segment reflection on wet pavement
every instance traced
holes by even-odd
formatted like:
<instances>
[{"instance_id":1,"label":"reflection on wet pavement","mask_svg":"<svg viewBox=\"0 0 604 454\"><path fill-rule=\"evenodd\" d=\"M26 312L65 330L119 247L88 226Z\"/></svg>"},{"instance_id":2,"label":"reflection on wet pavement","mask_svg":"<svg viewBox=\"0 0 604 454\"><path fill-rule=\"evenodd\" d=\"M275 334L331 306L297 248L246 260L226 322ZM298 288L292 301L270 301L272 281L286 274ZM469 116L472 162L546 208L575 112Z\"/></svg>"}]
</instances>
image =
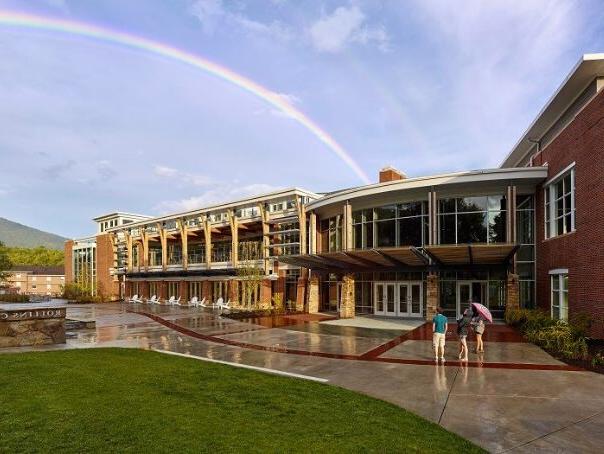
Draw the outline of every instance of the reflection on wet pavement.
<instances>
[{"instance_id":1,"label":"reflection on wet pavement","mask_svg":"<svg viewBox=\"0 0 604 454\"><path fill-rule=\"evenodd\" d=\"M485 344L485 356L472 355L468 366L462 365L453 357L458 343L448 337L446 365L436 365L432 358L429 326L425 325L410 332L375 330L359 327L329 326L311 318L233 320L222 316L217 312L195 308L117 304L98 305L67 305L68 319L95 319L97 328L71 331L65 345L3 349L1 353L95 347L126 347L168 351L325 379L332 383L394 403L432 420L491 451L540 449L588 452L598 452L604 441L601 415L604 408L604 376L568 368L506 327L488 326L492 336ZM131 311L146 311L148 316Z\"/></svg>"}]
</instances>

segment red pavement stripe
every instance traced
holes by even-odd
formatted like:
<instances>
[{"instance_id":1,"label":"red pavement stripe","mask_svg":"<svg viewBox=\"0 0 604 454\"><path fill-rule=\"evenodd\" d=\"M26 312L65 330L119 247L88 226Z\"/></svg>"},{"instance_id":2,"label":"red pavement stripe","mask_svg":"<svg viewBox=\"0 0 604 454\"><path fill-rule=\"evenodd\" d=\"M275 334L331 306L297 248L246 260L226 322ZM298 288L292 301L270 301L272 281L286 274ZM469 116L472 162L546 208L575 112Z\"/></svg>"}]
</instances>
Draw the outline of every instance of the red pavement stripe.
<instances>
[{"instance_id":1,"label":"red pavement stripe","mask_svg":"<svg viewBox=\"0 0 604 454\"><path fill-rule=\"evenodd\" d=\"M231 340L209 335L202 334L177 324L151 313L127 310L127 312L143 315L165 326L183 334L191 337L216 343L264 351L337 359L384 362L402 364L439 366L435 361L411 359L391 358L382 358L378 356L384 352L403 342L413 331L404 334L362 355L348 355L290 349L284 346L270 347ZM518 369L527 370L549 370L584 371L580 368L566 365L546 365L522 363L489 363L449 361L442 365L455 367L464 366L478 368Z\"/></svg>"}]
</instances>

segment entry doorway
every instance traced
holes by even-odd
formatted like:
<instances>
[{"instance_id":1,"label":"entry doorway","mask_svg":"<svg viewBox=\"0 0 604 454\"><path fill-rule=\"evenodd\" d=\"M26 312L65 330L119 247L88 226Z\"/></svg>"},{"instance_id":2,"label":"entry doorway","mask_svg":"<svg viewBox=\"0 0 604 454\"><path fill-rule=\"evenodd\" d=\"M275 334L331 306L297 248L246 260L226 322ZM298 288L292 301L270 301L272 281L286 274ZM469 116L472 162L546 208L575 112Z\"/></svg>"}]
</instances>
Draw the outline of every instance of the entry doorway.
<instances>
[{"instance_id":1,"label":"entry doorway","mask_svg":"<svg viewBox=\"0 0 604 454\"><path fill-rule=\"evenodd\" d=\"M414 281L412 282L378 282L374 284L374 296L375 304L374 311L376 315L399 317L421 317L422 313L423 289L422 281Z\"/></svg>"},{"instance_id":2,"label":"entry doorway","mask_svg":"<svg viewBox=\"0 0 604 454\"><path fill-rule=\"evenodd\" d=\"M457 281L457 294L456 317L460 315L463 310L469 306L468 302L471 301L480 303L488 307L488 281Z\"/></svg>"}]
</instances>

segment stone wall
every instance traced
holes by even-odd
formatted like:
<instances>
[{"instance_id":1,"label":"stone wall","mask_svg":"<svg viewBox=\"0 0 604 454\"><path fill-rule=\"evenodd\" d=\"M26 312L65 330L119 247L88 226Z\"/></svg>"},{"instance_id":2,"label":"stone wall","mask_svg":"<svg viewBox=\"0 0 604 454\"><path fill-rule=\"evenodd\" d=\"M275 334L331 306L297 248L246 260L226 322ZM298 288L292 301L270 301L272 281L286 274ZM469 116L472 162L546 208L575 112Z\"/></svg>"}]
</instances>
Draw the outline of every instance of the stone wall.
<instances>
[{"instance_id":1,"label":"stone wall","mask_svg":"<svg viewBox=\"0 0 604 454\"><path fill-rule=\"evenodd\" d=\"M308 281L307 303L308 313L319 313L319 279L317 275L312 275Z\"/></svg>"},{"instance_id":2,"label":"stone wall","mask_svg":"<svg viewBox=\"0 0 604 454\"><path fill-rule=\"evenodd\" d=\"M23 309L4 309L0 308L0 348L5 347L13 347L65 343L65 316L66 312L65 308L32 308Z\"/></svg>"},{"instance_id":3,"label":"stone wall","mask_svg":"<svg viewBox=\"0 0 604 454\"><path fill-rule=\"evenodd\" d=\"M438 275L434 273L430 273L427 278L426 310L425 315L426 320L431 321L436 314L436 310L439 305L440 298L439 291L439 284Z\"/></svg>"}]
</instances>

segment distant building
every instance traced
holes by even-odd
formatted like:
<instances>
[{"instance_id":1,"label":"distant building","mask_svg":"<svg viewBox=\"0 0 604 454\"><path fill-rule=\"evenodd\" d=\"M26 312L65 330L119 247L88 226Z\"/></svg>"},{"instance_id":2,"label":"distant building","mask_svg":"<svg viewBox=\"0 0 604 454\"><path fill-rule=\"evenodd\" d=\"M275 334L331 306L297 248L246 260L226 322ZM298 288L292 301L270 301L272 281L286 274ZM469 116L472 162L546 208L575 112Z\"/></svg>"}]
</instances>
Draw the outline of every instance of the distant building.
<instances>
[{"instance_id":1,"label":"distant building","mask_svg":"<svg viewBox=\"0 0 604 454\"><path fill-rule=\"evenodd\" d=\"M65 278L64 266L26 266L14 266L10 271L11 275L7 280L8 286L6 290L11 293L27 294L32 295L38 295L61 296Z\"/></svg>"}]
</instances>

